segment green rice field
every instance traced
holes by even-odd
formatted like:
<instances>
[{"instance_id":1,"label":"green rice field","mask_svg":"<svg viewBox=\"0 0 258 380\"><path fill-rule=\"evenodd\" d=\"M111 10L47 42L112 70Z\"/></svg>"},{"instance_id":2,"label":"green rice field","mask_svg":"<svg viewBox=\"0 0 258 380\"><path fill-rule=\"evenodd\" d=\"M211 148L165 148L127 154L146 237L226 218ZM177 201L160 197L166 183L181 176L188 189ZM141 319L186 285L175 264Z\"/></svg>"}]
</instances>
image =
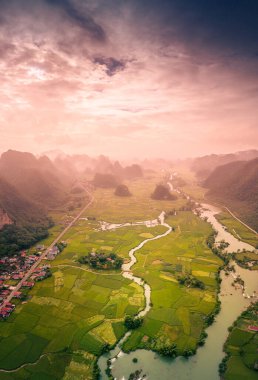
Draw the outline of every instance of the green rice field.
<instances>
[{"instance_id":1,"label":"green rice field","mask_svg":"<svg viewBox=\"0 0 258 380\"><path fill-rule=\"evenodd\" d=\"M175 201L154 201L149 196L160 179L157 175L128 183L129 188L133 195L129 198L116 198L111 190L98 189L94 193L95 202L79 222L71 228L64 238L69 245L54 260L45 262L51 265L52 277L36 284L29 294L29 300L19 305L8 320L0 323L0 368L6 371L0 371L0 379L93 379L94 363L106 345L114 345L125 333L123 322L125 315L136 315L144 306L143 288L122 276L121 271L98 271L78 263L78 258L90 252L113 252L127 260L129 250L145 239L165 232L166 228L162 226L150 228L141 225L121 228L114 231L99 231L99 221L118 223L142 221L156 218L162 210L169 211L180 208L186 202L183 198ZM156 349L170 342L175 342L180 352L186 349L195 349L204 325L204 318L215 309L217 290L216 273L221 262L206 246L205 240L211 231L210 225L199 219L190 212L180 212L175 216L169 217L167 222L176 229L161 240L149 242L136 254L138 261L133 268L133 273L145 279L152 289L152 308L145 318L142 326L134 332L125 344L125 350L131 350L140 347ZM188 273L205 283L205 289L187 288L177 282L177 275ZM59 213L56 217L57 224L44 244L48 244L64 226L65 214ZM84 218L91 217L90 221Z\"/></svg>"}]
</instances>

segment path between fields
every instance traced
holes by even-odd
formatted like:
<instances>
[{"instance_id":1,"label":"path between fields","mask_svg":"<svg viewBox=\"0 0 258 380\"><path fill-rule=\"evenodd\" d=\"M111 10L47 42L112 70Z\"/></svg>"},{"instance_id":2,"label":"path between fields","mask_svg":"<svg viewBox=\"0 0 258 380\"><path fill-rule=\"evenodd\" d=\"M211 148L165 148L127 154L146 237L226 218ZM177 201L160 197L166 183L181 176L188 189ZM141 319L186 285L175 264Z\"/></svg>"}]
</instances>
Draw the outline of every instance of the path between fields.
<instances>
[{"instance_id":1,"label":"path between fields","mask_svg":"<svg viewBox=\"0 0 258 380\"><path fill-rule=\"evenodd\" d=\"M58 264L60 265L51 266L52 270L53 268L66 267L70 267L74 268L88 272L94 273L95 274L108 276L121 275L122 272L116 273L106 273L98 272L88 269L73 265L65 264Z\"/></svg>"},{"instance_id":2,"label":"path between fields","mask_svg":"<svg viewBox=\"0 0 258 380\"><path fill-rule=\"evenodd\" d=\"M35 362L31 362L25 363L18 367L14 369L7 370L3 369L0 369L0 372L11 373L11 372L15 372L21 369L26 366L30 365L32 366L37 364L42 358L51 354L55 354L55 353L45 353L41 355ZM56 355L57 354L59 353L56 353Z\"/></svg>"}]
</instances>

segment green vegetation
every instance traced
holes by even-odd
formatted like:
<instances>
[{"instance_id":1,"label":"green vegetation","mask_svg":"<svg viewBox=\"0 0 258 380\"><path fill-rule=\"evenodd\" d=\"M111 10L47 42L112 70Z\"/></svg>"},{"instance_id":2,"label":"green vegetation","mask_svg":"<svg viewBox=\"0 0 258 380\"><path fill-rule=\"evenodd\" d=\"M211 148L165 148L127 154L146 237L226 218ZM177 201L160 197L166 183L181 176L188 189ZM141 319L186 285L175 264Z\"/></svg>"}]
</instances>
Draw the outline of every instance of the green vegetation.
<instances>
[{"instance_id":1,"label":"green vegetation","mask_svg":"<svg viewBox=\"0 0 258 380\"><path fill-rule=\"evenodd\" d=\"M124 322L125 327L129 330L133 330L139 328L143 323L143 318L128 316L126 316Z\"/></svg>"},{"instance_id":2,"label":"green vegetation","mask_svg":"<svg viewBox=\"0 0 258 380\"><path fill-rule=\"evenodd\" d=\"M246 227L241 223L230 215L231 214L226 211L221 212L221 213L216 215L216 217L220 223L224 225L229 231L232 234L237 238L242 240L256 248L258 247L258 242L257 235Z\"/></svg>"},{"instance_id":3,"label":"green vegetation","mask_svg":"<svg viewBox=\"0 0 258 380\"><path fill-rule=\"evenodd\" d=\"M120 258L114 253L109 254L101 253L91 253L86 256L84 256L80 257L78 261L79 261L80 264L87 264L92 268L109 270L114 269L121 269L122 263L123 265L123 260Z\"/></svg>"},{"instance_id":4,"label":"green vegetation","mask_svg":"<svg viewBox=\"0 0 258 380\"><path fill-rule=\"evenodd\" d=\"M258 335L256 330L254 329L258 327L258 303L252 305L245 311L238 318L230 329L229 335L224 347L226 354L226 356L220 365L220 373L225 380L240 380L244 379L253 380L257 378L258 362L257 343Z\"/></svg>"},{"instance_id":5,"label":"green vegetation","mask_svg":"<svg viewBox=\"0 0 258 380\"><path fill-rule=\"evenodd\" d=\"M176 200L177 198L173 193L172 195L166 185L160 184L158 184L155 189L153 193L151 194L151 198L157 200Z\"/></svg>"},{"instance_id":6,"label":"green vegetation","mask_svg":"<svg viewBox=\"0 0 258 380\"><path fill-rule=\"evenodd\" d=\"M239 217L257 231L258 225L258 195L257 191L258 171L258 158L248 161L235 161L215 168L215 169L204 182L204 186L209 189L207 196L229 207Z\"/></svg>"},{"instance_id":7,"label":"green vegetation","mask_svg":"<svg viewBox=\"0 0 258 380\"><path fill-rule=\"evenodd\" d=\"M253 270L257 270L258 268L258 257L257 253L251 252L237 252L239 253L234 253L234 258L237 263L241 266L245 268Z\"/></svg>"},{"instance_id":8,"label":"green vegetation","mask_svg":"<svg viewBox=\"0 0 258 380\"><path fill-rule=\"evenodd\" d=\"M137 262L132 268L134 275L143 278L150 286L152 290L151 296L152 308L144 318L144 322L138 329L134 330L122 347L126 351L142 348L151 349L157 352L176 343L178 355L188 355L194 353L197 346L204 343L205 336L203 332L204 328L212 322L219 309L217 298L218 282L218 271L223 263L221 259L213 254L206 244L206 239L211 232L211 227L192 213L188 211L183 211L167 218L167 223L172 226L176 226L176 230L160 240L148 242L142 249L136 252ZM199 281L204 284L204 289L188 287L179 283L178 277L189 277Z\"/></svg>"},{"instance_id":9,"label":"green vegetation","mask_svg":"<svg viewBox=\"0 0 258 380\"><path fill-rule=\"evenodd\" d=\"M51 219L47 218L42 220L34 221L33 224L19 225L5 225L0 231L0 256L11 256L15 254L21 250L28 248L37 242L43 239L48 237L48 229L52 227L53 223Z\"/></svg>"},{"instance_id":10,"label":"green vegetation","mask_svg":"<svg viewBox=\"0 0 258 380\"><path fill-rule=\"evenodd\" d=\"M176 344L172 344L168 345L165 345L158 350L159 354L164 356L171 357L176 357L177 355L177 348Z\"/></svg>"},{"instance_id":11,"label":"green vegetation","mask_svg":"<svg viewBox=\"0 0 258 380\"><path fill-rule=\"evenodd\" d=\"M184 275L178 276L178 281L181 285L185 285L186 287L193 288L197 288L204 289L205 287L204 283L196 278L188 274Z\"/></svg>"},{"instance_id":12,"label":"green vegetation","mask_svg":"<svg viewBox=\"0 0 258 380\"><path fill-rule=\"evenodd\" d=\"M166 227L160 225L150 228L142 225L125 227L116 230L100 231L99 220L116 223L134 222L155 219L163 209L168 212L167 223L173 227L173 231L164 238L149 242L136 253L137 262L132 269L135 275L144 279L152 289L151 299L152 307L150 311L133 331L123 347L126 351L141 348L152 349L168 356L181 355L188 356L194 353L197 346L204 343L205 335L203 331L216 311L218 282L217 273L222 261L206 246L206 239L211 232L210 225L201 220L190 211L178 211L186 206L188 200L181 198L161 202L150 198L151 191L161 179L156 174L130 182L131 197L115 197L113 189L97 189L94 193L95 203L67 233L64 237L67 245L54 261L46 263L51 265L52 277L36 284L29 294L31 298L28 302L18 305L15 311L7 321L0 324L0 367L7 370L26 365L15 372L0 373L3 380L20 379L96 379L98 372L96 365L97 357L114 345L126 333L125 316L135 323L137 313L144 308L143 289L111 268L101 271L91 265L81 264L86 252L101 253L105 259L112 258L128 260L128 251L147 238L155 236L166 231ZM74 214L74 210L68 215L61 210L52 215L56 224L50 231L50 235L41 243L48 245ZM186 277L204 284L204 289L179 284L178 277Z\"/></svg>"}]
</instances>

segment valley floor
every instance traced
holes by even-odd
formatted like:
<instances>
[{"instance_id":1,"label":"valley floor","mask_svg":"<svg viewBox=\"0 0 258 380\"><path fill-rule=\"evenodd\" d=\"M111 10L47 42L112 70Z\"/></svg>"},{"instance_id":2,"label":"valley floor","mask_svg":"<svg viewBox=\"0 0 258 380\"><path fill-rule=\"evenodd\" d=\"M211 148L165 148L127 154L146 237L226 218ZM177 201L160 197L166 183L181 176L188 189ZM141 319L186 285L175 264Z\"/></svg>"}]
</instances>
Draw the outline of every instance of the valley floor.
<instances>
[{"instance_id":1,"label":"valley floor","mask_svg":"<svg viewBox=\"0 0 258 380\"><path fill-rule=\"evenodd\" d=\"M125 315L134 315L144 308L144 299L142 287L123 277L120 270L114 271L105 270L99 271L78 263L79 257L94 252L114 253L128 261L128 251L147 238L155 236L165 231L164 226L147 227L143 225L133 226L107 231L100 231L100 221L115 223L133 222L154 219L164 210L171 213L166 222L175 229L167 236L159 240L149 242L136 253L137 262L132 269L134 275L141 277L151 286L152 292L151 298L152 308L145 318L142 326L134 332L124 344L124 350L132 350L141 347L158 351L167 344L176 343L180 355L189 350L195 350L202 337L206 317L213 312L216 306L218 287L216 276L222 261L207 248L206 239L211 232L211 226L189 211L175 211L187 202L181 197L175 201L153 201L150 196L156 184L162 179L155 175L128 183L133 196L128 198L118 198L113 195L113 190L98 190L94 192L95 201L63 238L69 245L50 263L53 276L37 284L29 294L31 298L24 303L20 303L7 322L0 322L0 376L2 380L23 379L51 380L58 379L95 379L96 361L107 345L112 346L125 334L125 328L123 323ZM204 283L204 289L188 287L178 282L178 276L188 274ZM54 227L52 240L62 226Z\"/></svg>"}]
</instances>

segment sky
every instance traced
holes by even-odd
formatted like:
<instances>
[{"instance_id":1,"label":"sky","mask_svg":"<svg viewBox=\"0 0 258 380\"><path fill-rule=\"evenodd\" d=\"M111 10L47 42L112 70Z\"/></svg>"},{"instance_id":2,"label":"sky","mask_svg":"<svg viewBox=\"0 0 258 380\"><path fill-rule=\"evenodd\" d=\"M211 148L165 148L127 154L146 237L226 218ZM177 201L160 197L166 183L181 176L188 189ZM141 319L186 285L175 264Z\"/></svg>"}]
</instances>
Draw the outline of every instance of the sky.
<instances>
[{"instance_id":1,"label":"sky","mask_svg":"<svg viewBox=\"0 0 258 380\"><path fill-rule=\"evenodd\" d=\"M144 157L182 158L214 153L226 153L258 147L258 0L55 0L0 0L0 153L10 148L39 154L46 151L58 150L71 154L83 153L94 156L103 154L119 158Z\"/></svg>"}]
</instances>

